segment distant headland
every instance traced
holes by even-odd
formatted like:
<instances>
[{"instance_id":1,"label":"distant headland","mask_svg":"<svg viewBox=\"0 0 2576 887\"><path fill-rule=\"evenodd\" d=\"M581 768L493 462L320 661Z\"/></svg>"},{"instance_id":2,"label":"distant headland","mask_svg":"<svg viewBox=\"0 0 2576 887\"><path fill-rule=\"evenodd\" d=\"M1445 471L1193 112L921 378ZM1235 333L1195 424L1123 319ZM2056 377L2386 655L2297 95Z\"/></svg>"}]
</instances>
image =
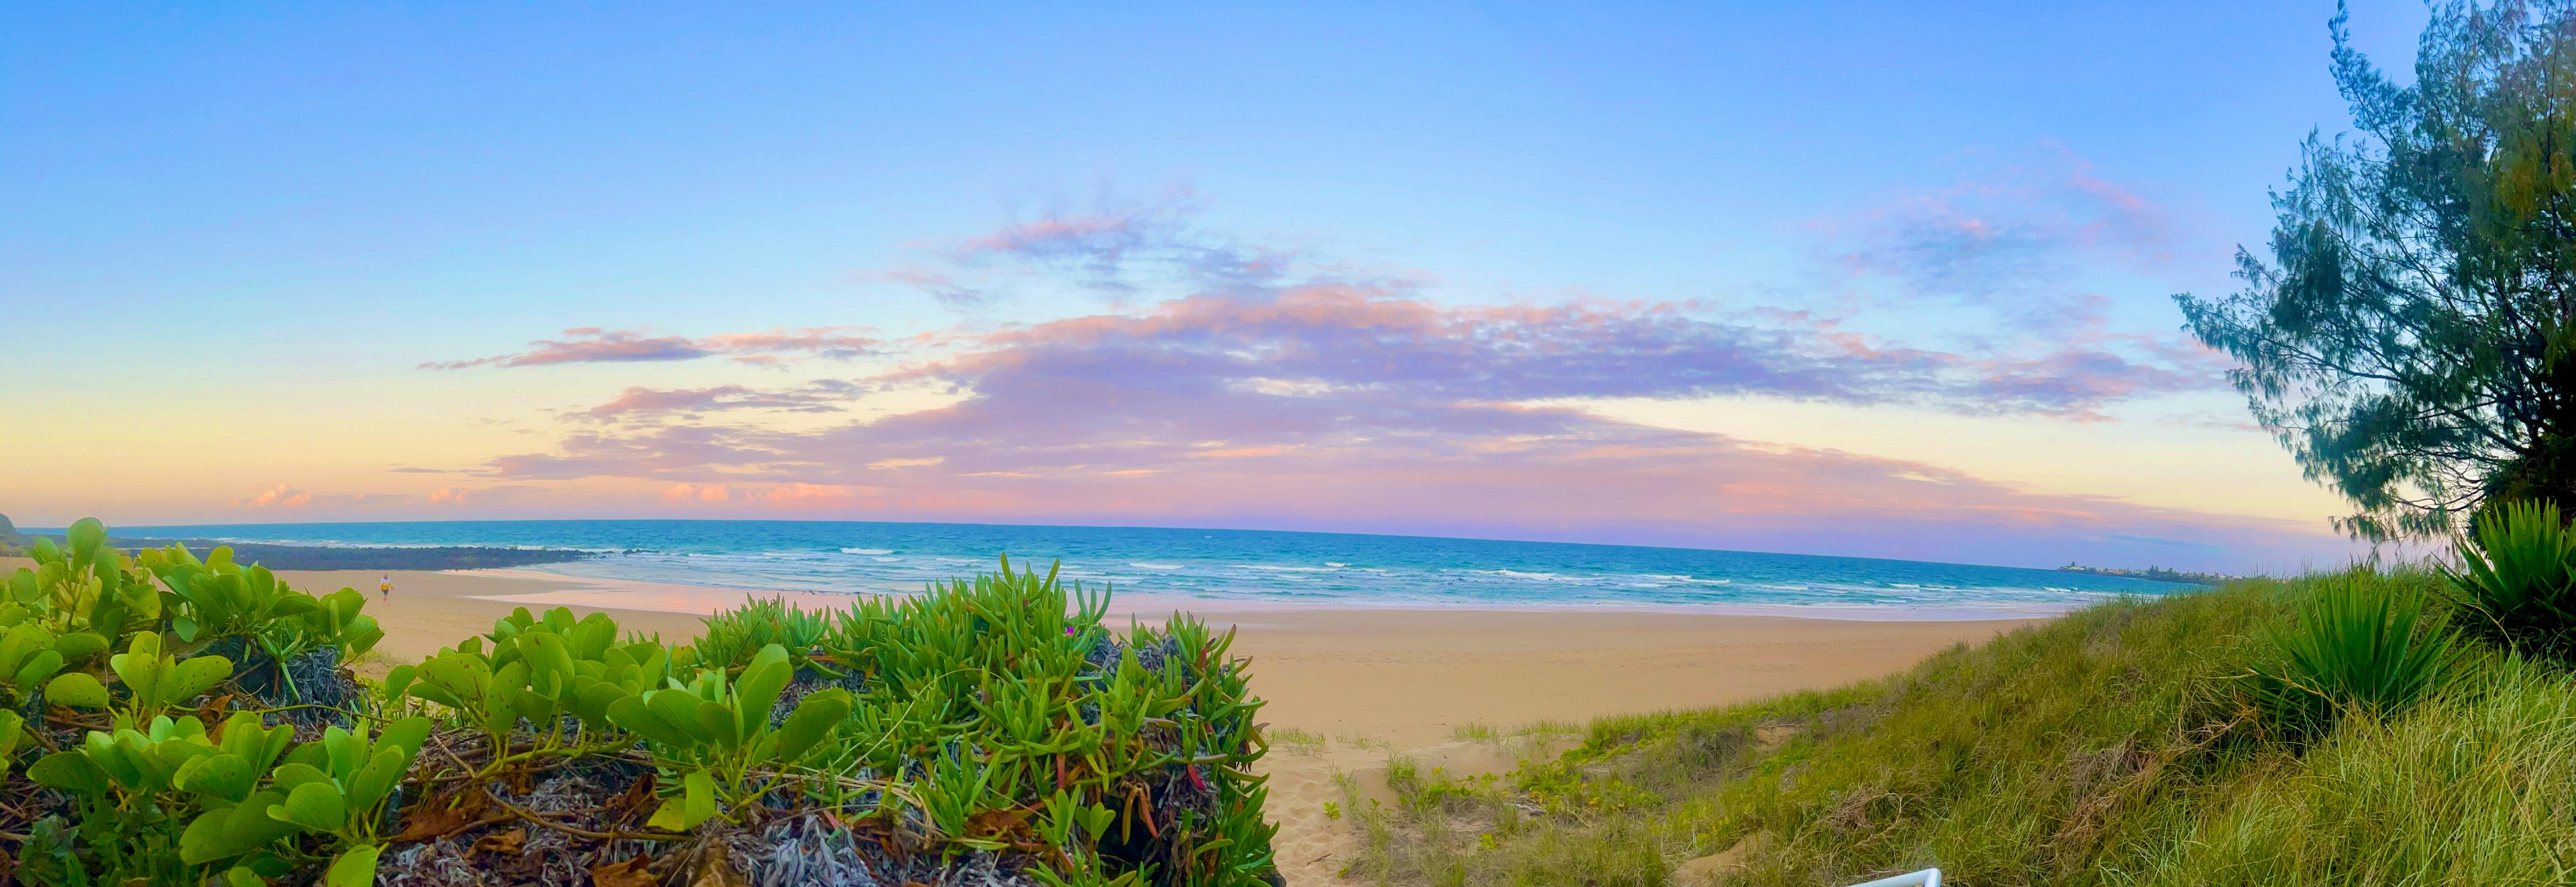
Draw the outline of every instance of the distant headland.
<instances>
[{"instance_id":1,"label":"distant headland","mask_svg":"<svg viewBox=\"0 0 2576 887\"><path fill-rule=\"evenodd\" d=\"M141 548L160 548L176 542L201 555L217 547L231 547L235 563L258 564L273 570L448 570L509 568L580 560L597 556L592 552L572 549L459 546L337 546L243 543L214 540L110 537L109 544L128 553ZM21 554L40 537L62 542L62 533L27 533L17 530L5 515L0 515L0 555Z\"/></svg>"},{"instance_id":2,"label":"distant headland","mask_svg":"<svg viewBox=\"0 0 2576 887\"><path fill-rule=\"evenodd\" d=\"M2243 577L2222 574L2180 571L2153 566L2141 570L2135 569L2090 567L2071 562L2056 571L2101 576L2114 576L2164 582L2206 585L2217 585Z\"/></svg>"}]
</instances>

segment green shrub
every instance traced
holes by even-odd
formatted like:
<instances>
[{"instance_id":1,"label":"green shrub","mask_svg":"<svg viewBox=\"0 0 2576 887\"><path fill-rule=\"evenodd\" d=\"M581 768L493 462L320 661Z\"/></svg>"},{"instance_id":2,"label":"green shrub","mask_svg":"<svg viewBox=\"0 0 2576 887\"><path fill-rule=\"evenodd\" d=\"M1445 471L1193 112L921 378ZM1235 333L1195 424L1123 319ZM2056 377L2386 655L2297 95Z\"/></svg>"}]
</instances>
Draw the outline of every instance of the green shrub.
<instances>
[{"instance_id":1,"label":"green shrub","mask_svg":"<svg viewBox=\"0 0 2576 887\"><path fill-rule=\"evenodd\" d=\"M2464 612L2461 628L2530 655L2564 662L2576 657L2576 533L2571 533L2557 505L2548 502L2518 501L2492 504L2476 520L2474 540L2462 539L2456 548L2463 564L2459 570L2443 569L2452 601Z\"/></svg>"},{"instance_id":2,"label":"green shrub","mask_svg":"<svg viewBox=\"0 0 2576 887\"><path fill-rule=\"evenodd\" d=\"M29 711L0 710L0 769L28 762L34 798L0 806L0 837L18 841L16 882L52 886L200 887L204 884L445 885L536 882L966 883L1099 887L1255 887L1275 880L1261 781L1246 769L1263 755L1243 661L1226 656L1230 639L1187 617L1118 634L1101 625L1108 598L1012 568L821 613L760 601L710 617L696 645L624 634L607 615L516 611L492 627L352 693L316 694L314 685L352 682L344 667L384 635L351 589L314 598L218 548L202 560L179 546L127 555L105 546L105 527L83 520L64 546L36 545L37 566L8 576L0 618L0 700Z\"/></svg>"},{"instance_id":3,"label":"green shrub","mask_svg":"<svg viewBox=\"0 0 2576 887\"><path fill-rule=\"evenodd\" d=\"M2458 663L2465 651L2456 634L2426 611L2426 594L2418 582L2394 581L2359 570L2313 579L2288 625L2270 627L2263 633L2277 657L2256 660L2246 683L2270 723L2295 739L2322 735L2347 713L2382 719L2401 712L2448 685L2458 675Z\"/></svg>"}]
</instances>

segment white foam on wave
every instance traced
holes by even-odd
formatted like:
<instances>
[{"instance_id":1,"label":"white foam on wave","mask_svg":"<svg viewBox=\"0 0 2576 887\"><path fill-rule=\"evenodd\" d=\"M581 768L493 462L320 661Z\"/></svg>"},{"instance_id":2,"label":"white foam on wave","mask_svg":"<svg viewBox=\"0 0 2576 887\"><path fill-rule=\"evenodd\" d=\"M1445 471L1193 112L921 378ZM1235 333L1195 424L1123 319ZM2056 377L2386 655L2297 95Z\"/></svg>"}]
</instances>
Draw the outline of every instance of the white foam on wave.
<instances>
[{"instance_id":1,"label":"white foam on wave","mask_svg":"<svg viewBox=\"0 0 2576 887\"><path fill-rule=\"evenodd\" d=\"M1184 569L1183 565L1179 564L1144 562L1131 562L1127 565L1133 568L1151 570L1177 570Z\"/></svg>"},{"instance_id":2,"label":"white foam on wave","mask_svg":"<svg viewBox=\"0 0 2576 887\"><path fill-rule=\"evenodd\" d=\"M871 548L842 548L840 553L860 555L883 555L892 554L892 550Z\"/></svg>"},{"instance_id":3,"label":"white foam on wave","mask_svg":"<svg viewBox=\"0 0 2576 887\"><path fill-rule=\"evenodd\" d=\"M1340 567L1336 566L1318 567L1306 567L1263 565L1240 565L1236 568L1274 572L1305 573L1338 572Z\"/></svg>"},{"instance_id":4,"label":"white foam on wave","mask_svg":"<svg viewBox=\"0 0 2576 887\"><path fill-rule=\"evenodd\" d=\"M871 560L882 563L888 563L899 562L903 558L891 556L874 556Z\"/></svg>"}]
</instances>

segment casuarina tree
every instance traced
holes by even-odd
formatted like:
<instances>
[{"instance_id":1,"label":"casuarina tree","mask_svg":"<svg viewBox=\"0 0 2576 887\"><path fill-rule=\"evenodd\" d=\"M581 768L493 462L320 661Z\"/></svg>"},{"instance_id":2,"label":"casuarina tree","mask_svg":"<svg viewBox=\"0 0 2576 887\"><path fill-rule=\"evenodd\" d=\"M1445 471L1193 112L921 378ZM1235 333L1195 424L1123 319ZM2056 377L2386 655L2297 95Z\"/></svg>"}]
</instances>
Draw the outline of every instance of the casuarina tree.
<instances>
[{"instance_id":1,"label":"casuarina tree","mask_svg":"<svg viewBox=\"0 0 2576 887\"><path fill-rule=\"evenodd\" d=\"M2312 478L2332 485L2356 506L2337 526L2370 541L2445 534L2487 499L2539 499L2576 512L2576 4L2504 1L2439 5L2422 37L2412 83L2400 85L2353 48L2341 13L2332 21L2332 73L2353 114L2356 133L2328 140L2311 133L2287 190L2273 194L2278 217L2267 260L2239 249L2241 291L2222 300L2177 296L2193 334L2241 362L2232 375L2259 421L2277 433Z\"/></svg>"}]
</instances>

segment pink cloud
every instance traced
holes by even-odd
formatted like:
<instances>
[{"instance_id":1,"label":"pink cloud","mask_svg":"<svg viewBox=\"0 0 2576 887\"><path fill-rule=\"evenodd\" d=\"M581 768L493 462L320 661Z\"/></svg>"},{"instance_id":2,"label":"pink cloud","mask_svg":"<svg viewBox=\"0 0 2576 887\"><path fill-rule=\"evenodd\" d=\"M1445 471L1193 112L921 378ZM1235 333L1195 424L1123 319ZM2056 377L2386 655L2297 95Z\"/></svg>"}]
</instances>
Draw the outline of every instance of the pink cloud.
<instances>
[{"instance_id":1,"label":"pink cloud","mask_svg":"<svg viewBox=\"0 0 2576 887\"><path fill-rule=\"evenodd\" d=\"M1124 298L1168 287L1178 296L1030 325L968 325L870 345L867 353L903 361L862 378L786 387L634 388L574 416L593 421L547 450L493 458L484 473L507 479L625 478L663 484L668 505L706 511L1040 522L1214 525L1636 542L1998 562L2062 556L2207 565L2257 549L2286 557L2344 550L2316 528L2026 491L1942 467L1633 425L1546 403L1571 399L1751 396L2103 421L2110 407L2147 397L2224 388L2221 362L2163 336L2109 331L2101 297L2056 293L2030 302L2020 336L1939 347L1861 333L1843 317L1787 308L1726 311L1699 302L1581 299L1544 304L1462 304L1422 298L1419 274L1360 271L1190 232L1173 209L1049 216L947 247L951 270L902 272L911 283L982 295L1015 268ZM1952 205L1926 208L1917 227L1971 248L1960 273L2010 273L2015 249L2045 265L2071 244L2152 236L2153 207L2104 183L2072 178L2054 187L2095 210L2033 220ZM944 406L822 425L770 421L770 412L832 410L869 393L909 388L959 396ZM709 350L753 348L747 339L686 339Z\"/></svg>"},{"instance_id":2,"label":"pink cloud","mask_svg":"<svg viewBox=\"0 0 2576 887\"><path fill-rule=\"evenodd\" d=\"M936 356L864 379L860 388L928 386L967 394L950 405L811 430L783 430L749 419L637 425L565 435L554 452L500 457L488 470L512 478L626 477L671 482L669 501L730 508L931 519L1213 524L1672 543L1954 559L1968 555L1896 548L1983 531L1987 549L2046 537L2152 551L2163 564L2264 538L2288 548L2337 545L2285 524L2152 509L2112 500L2031 494L1940 467L1638 426L1527 402L1561 397L1759 394L1870 403L1920 401L1966 411L2037 412L2080 417L2125 397L2208 385L2205 376L2087 345L2012 359L1902 348L1831 330L1831 324L1726 323L1697 316L1688 305L1633 303L1447 306L1337 284L1287 289L1266 299L1204 296L1169 301L1141 314L1102 314L987 332L950 331ZM691 406L753 393L722 388L680 392L631 391L602 409Z\"/></svg>"},{"instance_id":3,"label":"pink cloud","mask_svg":"<svg viewBox=\"0 0 2576 887\"><path fill-rule=\"evenodd\" d=\"M236 500L236 505L244 505L255 508L299 508L312 504L313 499L312 494L281 484L273 488L262 492L246 500Z\"/></svg>"},{"instance_id":4,"label":"pink cloud","mask_svg":"<svg viewBox=\"0 0 2576 887\"><path fill-rule=\"evenodd\" d=\"M782 355L795 354L843 360L872 353L878 341L855 333L862 328L838 326L748 333L726 333L694 339L678 336L647 337L638 331L580 327L563 330L566 340L535 340L528 351L472 359L422 363L418 369L453 370L489 365L507 368L569 364L683 361L728 354L738 361L752 363L773 362Z\"/></svg>"},{"instance_id":5,"label":"pink cloud","mask_svg":"<svg viewBox=\"0 0 2576 887\"><path fill-rule=\"evenodd\" d=\"M836 380L820 380L798 387L782 389L755 389L737 384L697 389L656 389L641 387L627 387L618 398L567 416L563 418L597 420L652 418L673 414L693 414L729 410L767 410L791 412L834 412L861 392L860 386Z\"/></svg>"}]
</instances>

